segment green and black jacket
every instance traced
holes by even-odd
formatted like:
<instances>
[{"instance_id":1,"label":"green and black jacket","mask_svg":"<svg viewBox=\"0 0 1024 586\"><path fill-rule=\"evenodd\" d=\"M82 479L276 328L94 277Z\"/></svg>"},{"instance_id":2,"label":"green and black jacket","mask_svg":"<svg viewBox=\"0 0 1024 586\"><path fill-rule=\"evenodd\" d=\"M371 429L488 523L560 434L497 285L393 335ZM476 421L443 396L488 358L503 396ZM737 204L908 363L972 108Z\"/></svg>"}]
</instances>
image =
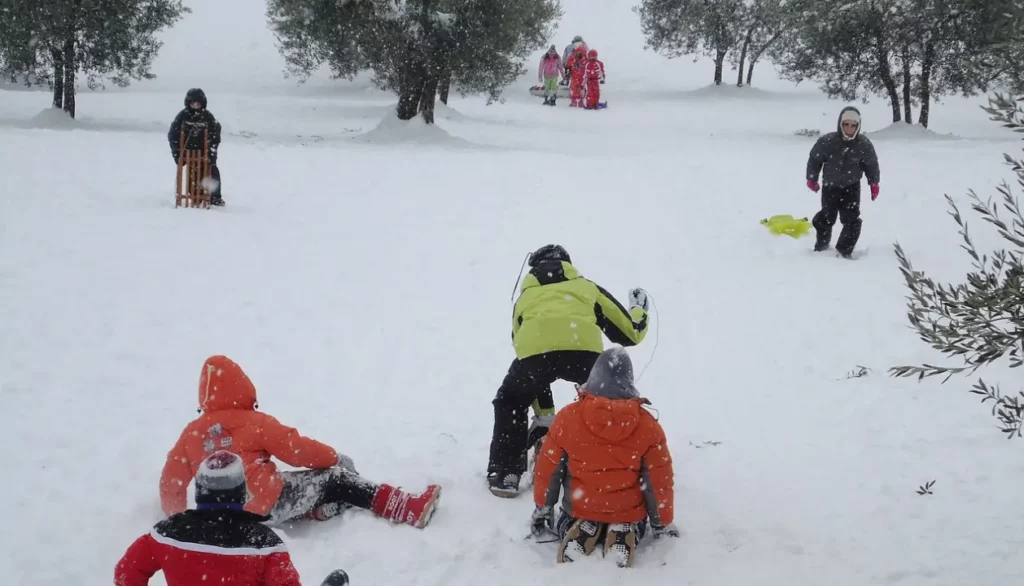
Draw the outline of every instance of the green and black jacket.
<instances>
[{"instance_id":1,"label":"green and black jacket","mask_svg":"<svg viewBox=\"0 0 1024 586\"><path fill-rule=\"evenodd\" d=\"M582 277L574 266L567 262L560 261L541 264L531 269L521 285L521 294L515 305L513 317L512 340L519 359L554 351L573 350L601 353L604 348L602 333L614 344L633 346L642 341L648 332L648 312L639 306L628 310L606 290L595 283Z\"/></svg>"}]
</instances>

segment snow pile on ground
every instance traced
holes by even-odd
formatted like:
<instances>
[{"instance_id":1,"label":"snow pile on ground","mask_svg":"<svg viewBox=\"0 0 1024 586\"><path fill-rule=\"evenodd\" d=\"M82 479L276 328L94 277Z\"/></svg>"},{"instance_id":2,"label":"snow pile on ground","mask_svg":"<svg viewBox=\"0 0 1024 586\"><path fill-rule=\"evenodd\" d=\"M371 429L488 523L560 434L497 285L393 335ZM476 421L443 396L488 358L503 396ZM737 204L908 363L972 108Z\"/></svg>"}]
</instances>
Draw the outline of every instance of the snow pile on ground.
<instances>
[{"instance_id":1,"label":"snow pile on ground","mask_svg":"<svg viewBox=\"0 0 1024 586\"><path fill-rule=\"evenodd\" d=\"M71 117L69 113L59 108L50 107L43 110L26 122L26 127L38 129L69 130L81 127L81 123L75 119Z\"/></svg>"},{"instance_id":2,"label":"snow pile on ground","mask_svg":"<svg viewBox=\"0 0 1024 586\"><path fill-rule=\"evenodd\" d=\"M960 138L952 134L943 134L917 124L910 124L903 122L895 122L879 130L870 132L865 134L873 139L945 140L957 140Z\"/></svg>"},{"instance_id":3,"label":"snow pile on ground","mask_svg":"<svg viewBox=\"0 0 1024 586\"><path fill-rule=\"evenodd\" d=\"M392 108L384 117L377 126L368 132L352 137L356 141L387 145L392 144L411 144L441 146L472 146L470 142L464 139L453 136L437 124L427 124L422 116L418 115L410 120L403 120L399 119Z\"/></svg>"}]
</instances>

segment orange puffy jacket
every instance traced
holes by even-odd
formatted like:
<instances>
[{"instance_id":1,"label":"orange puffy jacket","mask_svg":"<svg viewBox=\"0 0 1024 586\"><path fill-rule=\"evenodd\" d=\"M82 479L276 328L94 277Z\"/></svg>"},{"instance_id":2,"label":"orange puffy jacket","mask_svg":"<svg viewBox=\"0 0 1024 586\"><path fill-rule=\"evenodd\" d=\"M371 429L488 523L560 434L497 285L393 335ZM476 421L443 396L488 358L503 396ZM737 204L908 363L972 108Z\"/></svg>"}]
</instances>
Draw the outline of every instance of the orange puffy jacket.
<instances>
[{"instance_id":1,"label":"orange puffy jacket","mask_svg":"<svg viewBox=\"0 0 1024 586\"><path fill-rule=\"evenodd\" d=\"M608 393L603 384L595 386L593 373L587 385L581 389L578 400L559 411L542 445L535 468L534 500L537 507L554 507L563 488L562 512L575 518L605 523L635 523L649 517L653 525L668 525L674 520L674 476L671 457L661 425L642 405L650 403L641 397L613 398L598 395ZM624 350L617 348L604 351L597 362L623 360ZM634 393L630 364L628 387Z\"/></svg>"},{"instance_id":2,"label":"orange puffy jacket","mask_svg":"<svg viewBox=\"0 0 1024 586\"><path fill-rule=\"evenodd\" d=\"M316 469L328 468L337 464L338 454L330 446L302 436L296 429L285 426L271 416L255 411L257 400L255 387L240 366L225 356L214 356L205 360L199 382L199 406L204 414L188 424L167 456L160 480L160 495L163 512L169 516L187 509L187 488L207 455L221 449L231 451L243 459L249 496L244 509L260 515L267 515L279 498L282 488L282 478L271 458L275 457L292 466Z\"/></svg>"}]
</instances>

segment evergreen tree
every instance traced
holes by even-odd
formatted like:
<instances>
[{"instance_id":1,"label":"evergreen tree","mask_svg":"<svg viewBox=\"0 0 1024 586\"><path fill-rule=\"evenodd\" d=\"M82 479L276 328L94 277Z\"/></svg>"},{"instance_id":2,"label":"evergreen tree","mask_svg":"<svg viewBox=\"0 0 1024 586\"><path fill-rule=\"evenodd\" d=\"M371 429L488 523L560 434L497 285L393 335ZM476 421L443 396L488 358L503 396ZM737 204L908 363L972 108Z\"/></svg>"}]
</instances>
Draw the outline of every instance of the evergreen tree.
<instances>
[{"instance_id":1,"label":"evergreen tree","mask_svg":"<svg viewBox=\"0 0 1024 586\"><path fill-rule=\"evenodd\" d=\"M439 90L445 102L449 86L454 85L461 95L480 92L488 94L490 100L498 99L503 90L525 72L524 58L545 45L561 12L560 1L553 0L349 0L339 4L336 0L268 0L268 20L277 38L289 72L304 79L326 63L335 78L352 78L361 71L372 70L375 85L400 96L396 115L405 121L421 113L427 123L432 123L435 98Z\"/></svg>"},{"instance_id":2,"label":"evergreen tree","mask_svg":"<svg viewBox=\"0 0 1024 586\"><path fill-rule=\"evenodd\" d=\"M85 73L89 89L101 88L104 78L123 88L133 79L151 79L150 67L162 44L155 37L155 33L172 25L191 9L182 6L181 0L0 0L0 75L7 79L31 85L46 85L53 90L53 106L64 110L73 118L76 112L75 88L78 72Z\"/></svg>"},{"instance_id":3,"label":"evergreen tree","mask_svg":"<svg viewBox=\"0 0 1024 586\"><path fill-rule=\"evenodd\" d=\"M1024 364L1024 215L1008 184L1004 181L998 189L1002 200L1001 205L981 200L972 189L969 193L972 209L997 231L1010 247L987 254L979 253L957 207L947 194L947 200L963 241L962 247L972 259L975 270L966 275L966 282L953 285L937 284L922 272L914 270L899 244L894 247L910 294L908 319L922 340L945 355L963 359L964 367L948 367L929 365L892 367L889 372L896 377L916 376L920 379L945 374L945 381L955 374L974 371L1007 355L1011 369ZM1008 437L1021 436L1024 413L1024 391L1008 396L1001 393L998 385L992 387L980 378L970 392L982 397L982 402L992 401L992 412ZM984 109L992 115L992 119L1017 132L1024 132L1024 113L1015 100L997 94ZM1024 161L1004 155L1007 163L1017 176L1017 184L1024 188ZM999 216L1000 206L1010 215L1007 221Z\"/></svg>"},{"instance_id":4,"label":"evergreen tree","mask_svg":"<svg viewBox=\"0 0 1024 586\"><path fill-rule=\"evenodd\" d=\"M639 15L646 42L645 48L654 50L670 58L686 55L701 54L711 56L715 62L714 84L722 85L725 58L747 33L750 27L744 16L747 12L746 0L644 0L632 10Z\"/></svg>"}]
</instances>

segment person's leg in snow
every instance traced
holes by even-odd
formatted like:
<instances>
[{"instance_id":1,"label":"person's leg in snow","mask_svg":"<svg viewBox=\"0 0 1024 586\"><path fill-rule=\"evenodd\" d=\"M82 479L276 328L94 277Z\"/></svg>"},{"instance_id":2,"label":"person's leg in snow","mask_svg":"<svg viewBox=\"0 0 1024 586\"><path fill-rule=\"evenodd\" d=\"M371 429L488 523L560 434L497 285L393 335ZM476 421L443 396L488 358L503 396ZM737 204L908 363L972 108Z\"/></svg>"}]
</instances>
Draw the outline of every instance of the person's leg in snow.
<instances>
[{"instance_id":1,"label":"person's leg in snow","mask_svg":"<svg viewBox=\"0 0 1024 586\"><path fill-rule=\"evenodd\" d=\"M283 486L280 497L270 513L272 522L277 523L302 518L322 520L335 516L350 507L369 510L379 516L397 523L406 523L422 529L429 522L440 495L440 486L431 485L422 493L415 495L386 484L376 484L354 473L339 467L333 467L328 469L287 471L282 472Z\"/></svg>"},{"instance_id":2,"label":"person's leg in snow","mask_svg":"<svg viewBox=\"0 0 1024 586\"><path fill-rule=\"evenodd\" d=\"M211 199L210 201L211 205L219 206L223 206L225 203L222 196L221 183L221 176L219 168L215 162L211 162L210 169L211 177L215 183L211 192Z\"/></svg>"},{"instance_id":3,"label":"person's leg in snow","mask_svg":"<svg viewBox=\"0 0 1024 586\"><path fill-rule=\"evenodd\" d=\"M586 109L597 109L600 98L600 85L598 80L595 79L586 81L585 106Z\"/></svg>"},{"instance_id":4,"label":"person's leg in snow","mask_svg":"<svg viewBox=\"0 0 1024 586\"><path fill-rule=\"evenodd\" d=\"M836 251L845 257L850 257L860 237L862 221L860 217L860 182L841 189L838 199L838 210L839 220L843 226L836 244Z\"/></svg>"},{"instance_id":5,"label":"person's leg in snow","mask_svg":"<svg viewBox=\"0 0 1024 586\"><path fill-rule=\"evenodd\" d=\"M550 420L531 434L528 423L529 408L536 400L539 413L544 413L547 419L552 419L555 411L550 384L560 379L582 384L586 381L599 353L580 351L555 351L513 361L492 403L494 407L494 422L488 467L488 480L491 490L495 495L512 497L518 494L520 480L527 467L527 456L532 443L539 442L550 425Z\"/></svg>"},{"instance_id":6,"label":"person's leg in snow","mask_svg":"<svg viewBox=\"0 0 1024 586\"><path fill-rule=\"evenodd\" d=\"M545 78L544 82L546 101L545 99L545 104L554 106L556 104L558 88L558 77L551 77L549 78Z\"/></svg>"},{"instance_id":7,"label":"person's leg in snow","mask_svg":"<svg viewBox=\"0 0 1024 586\"><path fill-rule=\"evenodd\" d=\"M839 213L840 199L843 189L830 185L822 186L821 195L821 208L812 219L812 224L816 231L816 242L814 250L819 251L827 249L831 243L832 229Z\"/></svg>"}]
</instances>

